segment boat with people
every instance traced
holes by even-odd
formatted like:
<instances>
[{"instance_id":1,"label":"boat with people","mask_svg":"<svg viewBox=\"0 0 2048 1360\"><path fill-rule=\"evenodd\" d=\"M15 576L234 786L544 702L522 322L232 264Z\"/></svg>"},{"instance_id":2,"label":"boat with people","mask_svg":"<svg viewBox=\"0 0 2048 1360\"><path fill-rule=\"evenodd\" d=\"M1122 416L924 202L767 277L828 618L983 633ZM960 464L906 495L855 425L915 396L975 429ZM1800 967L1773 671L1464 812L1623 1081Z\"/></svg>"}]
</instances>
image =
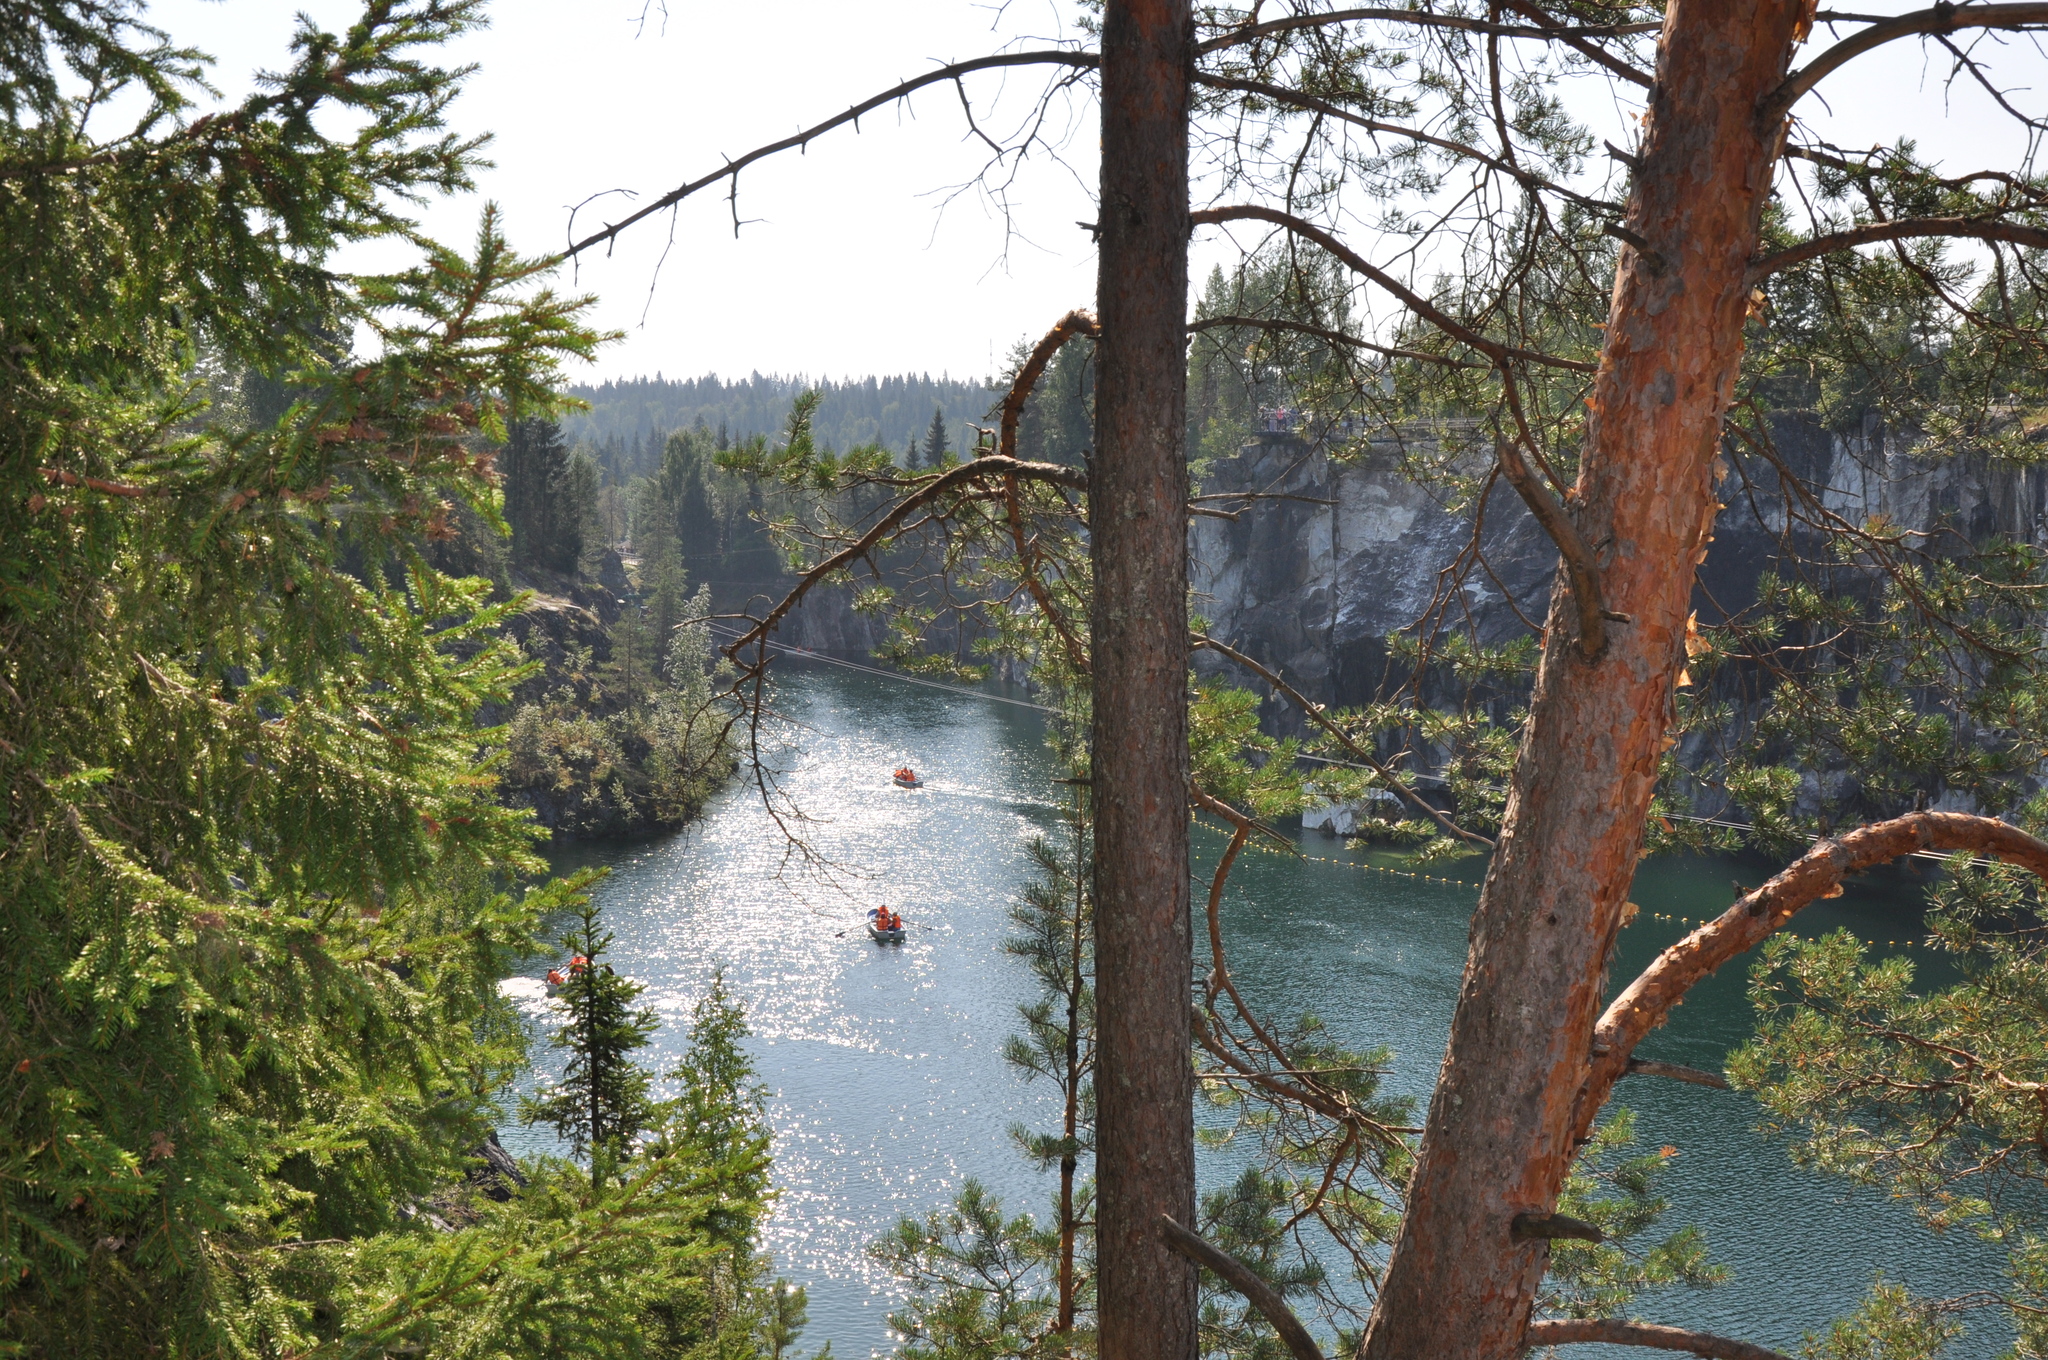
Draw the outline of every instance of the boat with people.
<instances>
[{"instance_id":1,"label":"boat with people","mask_svg":"<svg viewBox=\"0 0 2048 1360\"><path fill-rule=\"evenodd\" d=\"M566 969L552 968L546 974L547 994L553 996L569 981L571 976L588 968L590 963L585 956L578 954L572 957Z\"/></svg>"},{"instance_id":2,"label":"boat with people","mask_svg":"<svg viewBox=\"0 0 2048 1360\"><path fill-rule=\"evenodd\" d=\"M913 789L921 787L923 782L912 768L907 766L897 768L893 773L893 782L899 787Z\"/></svg>"},{"instance_id":3,"label":"boat with people","mask_svg":"<svg viewBox=\"0 0 2048 1360\"><path fill-rule=\"evenodd\" d=\"M867 928L871 939L880 944L903 944L905 939L906 931L901 915L884 906L867 911Z\"/></svg>"}]
</instances>

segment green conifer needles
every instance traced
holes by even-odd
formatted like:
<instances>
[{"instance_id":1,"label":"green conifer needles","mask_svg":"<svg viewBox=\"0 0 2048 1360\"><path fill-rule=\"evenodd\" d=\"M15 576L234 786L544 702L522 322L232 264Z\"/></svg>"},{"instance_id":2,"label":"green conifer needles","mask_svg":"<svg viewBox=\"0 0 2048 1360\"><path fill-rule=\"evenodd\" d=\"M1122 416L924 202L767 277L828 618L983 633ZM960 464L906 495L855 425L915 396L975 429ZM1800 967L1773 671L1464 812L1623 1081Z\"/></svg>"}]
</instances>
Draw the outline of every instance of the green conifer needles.
<instances>
[{"instance_id":1,"label":"green conifer needles","mask_svg":"<svg viewBox=\"0 0 2048 1360\"><path fill-rule=\"evenodd\" d=\"M457 503L499 528L491 452L511 421L551 408L563 364L602 340L507 242L488 209L468 254L418 240L403 210L421 194L467 187L479 143L446 133L441 120L463 72L434 64L434 47L481 21L474 0L374 0L345 32L302 23L290 67L241 104L196 117L204 60L135 23L136 5L32 0L9 13L0 97L0 743L0 1076L0 1350L31 1355L505 1353L509 1336L591 1326L586 1271L647 1259L674 1275L715 1185L700 1162L665 1164L596 1198L546 1178L503 1205L459 1188L502 1091L524 1062L524 1031L494 986L569 886L513 897L511 877L535 868L529 823L494 796L496 732L476 726L482 704L507 702L525 663L495 630L509 605L431 568L424 545L454 532ZM420 264L374 277L339 270L335 247L391 235L416 241Z\"/></svg>"},{"instance_id":2,"label":"green conifer needles","mask_svg":"<svg viewBox=\"0 0 2048 1360\"><path fill-rule=\"evenodd\" d=\"M560 942L574 957L557 1000L564 1021L551 1043L569 1055L563 1078L545 1095L525 1102L521 1114L526 1123L549 1123L579 1156L589 1156L593 1186L599 1188L661 1112L650 1092L650 1075L632 1060L631 1053L647 1045L659 1022L652 1010L632 1006L645 987L618 975L604 958L614 937L598 928L596 907L586 899L578 909L579 925Z\"/></svg>"}]
</instances>

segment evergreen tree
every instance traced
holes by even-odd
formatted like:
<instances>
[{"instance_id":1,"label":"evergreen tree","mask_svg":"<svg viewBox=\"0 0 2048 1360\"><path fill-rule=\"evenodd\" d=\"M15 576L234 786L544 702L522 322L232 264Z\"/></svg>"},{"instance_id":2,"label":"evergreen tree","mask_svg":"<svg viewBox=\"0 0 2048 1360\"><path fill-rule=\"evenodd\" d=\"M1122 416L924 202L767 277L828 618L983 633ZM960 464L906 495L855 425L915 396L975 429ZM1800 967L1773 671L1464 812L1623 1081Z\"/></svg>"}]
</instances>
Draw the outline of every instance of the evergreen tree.
<instances>
[{"instance_id":1,"label":"evergreen tree","mask_svg":"<svg viewBox=\"0 0 2048 1360\"><path fill-rule=\"evenodd\" d=\"M704 435L698 431L673 433L665 442L658 473L642 484L636 534L641 560L641 583L651 616L650 623L656 638L665 638L681 619L687 592L689 566L699 570L716 561L715 545L708 561L698 554L717 542L717 522L703 481Z\"/></svg>"},{"instance_id":2,"label":"evergreen tree","mask_svg":"<svg viewBox=\"0 0 2048 1360\"><path fill-rule=\"evenodd\" d=\"M717 563L720 553L717 516L706 481L703 460L693 459L684 478L676 518L679 546L685 562L700 573Z\"/></svg>"},{"instance_id":3,"label":"evergreen tree","mask_svg":"<svg viewBox=\"0 0 2048 1360\"><path fill-rule=\"evenodd\" d=\"M918 441L913 434L906 443L903 465L906 469L914 472L919 470L923 467Z\"/></svg>"},{"instance_id":4,"label":"evergreen tree","mask_svg":"<svg viewBox=\"0 0 2048 1360\"><path fill-rule=\"evenodd\" d=\"M469 253L422 241L399 213L424 194L468 187L477 145L442 128L460 71L436 64L435 48L481 23L479 3L409 0L371 6L345 34L301 20L291 66L221 117L196 117L203 61L135 23L136 6L34 0L11 10L0 144L10 187L0 198L0 330L13 339L0 378L0 764L8 796L0 830L0 1047L11 1084L0 1122L8 1174L0 1186L0 1351L31 1356L406 1354L473 1343L473 1354L562 1354L533 1335L557 1328L583 1355L627 1355L629 1329L590 1305L597 1281L678 1278L701 1194L676 1175L629 1199L558 1196L546 1176L502 1207L460 1204L445 1233L424 1231L428 1208L460 1201L468 1160L525 1060L524 1029L494 988L569 885L509 896L505 886L540 870L529 820L496 800L484 707L508 703L523 666L483 583L442 575L435 551L501 523L487 449L553 406L563 358L589 356L598 340L484 213ZM416 242L422 258L372 278L348 272L340 248L369 239ZM105 139L87 127L86 112L136 120Z\"/></svg>"},{"instance_id":5,"label":"evergreen tree","mask_svg":"<svg viewBox=\"0 0 2048 1360\"><path fill-rule=\"evenodd\" d=\"M564 1022L549 1042L569 1056L563 1076L546 1094L523 1101L521 1115L524 1122L549 1124L581 1156L589 1156L593 1189L598 1189L632 1153L635 1140L662 1118L663 1106L650 1095L650 1075L629 1056L647 1044L660 1023L653 1010L632 1006L645 987L617 975L603 958L614 938L599 928L597 906L586 898L577 908L578 927L561 938L561 947L581 960L570 965L556 1002Z\"/></svg>"},{"instance_id":6,"label":"evergreen tree","mask_svg":"<svg viewBox=\"0 0 2048 1360\"><path fill-rule=\"evenodd\" d=\"M595 576L597 563L609 545L600 511L600 492L604 476L599 466L586 450L579 448L571 452L560 483L562 536L557 548L558 557L568 563L565 572L586 577Z\"/></svg>"},{"instance_id":7,"label":"evergreen tree","mask_svg":"<svg viewBox=\"0 0 2048 1360\"><path fill-rule=\"evenodd\" d=\"M1093 1155L1095 1018L1093 988L1093 900L1089 889L1090 821L1082 787L1074 784L1076 796L1059 843L1040 837L1029 847L1038 872L1009 912L1015 931L1004 941L1004 951L1027 962L1039 994L1018 1008L1024 1029L1007 1040L1003 1057L1029 1080L1050 1080L1060 1093L1059 1127L1048 1132L1013 1124L1010 1137L1039 1169L1059 1169L1051 1218L1042 1224L1025 1214L1005 1220L1000 1201L971 1179L948 1208L918 1220L907 1218L870 1246L870 1254L906 1284L911 1296L890 1323L910 1343L902 1353L917 1360L963 1355L1009 1355L1033 1348L1027 1338L1048 1334L1059 1338L1054 1354L1083 1354L1092 1349L1094 1261L1091 1188L1082 1163ZM1078 754L1069 740L1063 754Z\"/></svg>"},{"instance_id":8,"label":"evergreen tree","mask_svg":"<svg viewBox=\"0 0 2048 1360\"><path fill-rule=\"evenodd\" d=\"M683 1062L666 1076L683 1087L673 1106L673 1136L680 1137L715 1162L737 1169L737 1181L728 1187L731 1211L719 1213L706 1227L713 1239L729 1247L738 1247L753 1238L765 1194L769 1137L765 1108L766 1090L742 1044L750 1033L743 1008L727 987L722 972L714 972L708 992L693 1007L689 1046Z\"/></svg>"},{"instance_id":9,"label":"evergreen tree","mask_svg":"<svg viewBox=\"0 0 2048 1360\"><path fill-rule=\"evenodd\" d=\"M938 467L949 451L949 446L946 417L942 406L934 409L934 414L923 441L924 464L928 467Z\"/></svg>"},{"instance_id":10,"label":"evergreen tree","mask_svg":"<svg viewBox=\"0 0 2048 1360\"><path fill-rule=\"evenodd\" d=\"M777 1279L767 1297L761 1336L768 1360L783 1360L792 1353L794 1345L807 1324L807 1291L801 1286L792 1286L785 1280ZM830 1353L829 1341L814 1360L823 1360Z\"/></svg>"},{"instance_id":11,"label":"evergreen tree","mask_svg":"<svg viewBox=\"0 0 2048 1360\"><path fill-rule=\"evenodd\" d=\"M575 574L582 554L586 526L595 519L596 480L588 466L580 466L573 460L557 422L544 417L513 422L500 461L505 488L505 517L512 530L514 564L564 574Z\"/></svg>"},{"instance_id":12,"label":"evergreen tree","mask_svg":"<svg viewBox=\"0 0 2048 1360\"><path fill-rule=\"evenodd\" d=\"M1018 1007L1025 1028L1006 1041L1003 1057L1027 1078L1051 1081L1060 1095L1061 1127L1048 1133L1013 1124L1011 1136L1039 1170L1057 1168L1059 1176L1051 1231L1055 1236L1053 1330L1063 1335L1074 1331L1089 1294L1082 1225L1089 1212L1080 1163L1093 1152L1094 1086L1093 900L1089 889L1090 827L1082 788L1077 783L1063 846L1039 837L1028 848L1039 872L1009 913L1015 932L1004 941L1004 951L1025 961L1039 986L1039 997Z\"/></svg>"},{"instance_id":13,"label":"evergreen tree","mask_svg":"<svg viewBox=\"0 0 2048 1360\"><path fill-rule=\"evenodd\" d=\"M621 705L629 719L640 715L650 697L659 653L659 641L667 631L647 616L659 606L668 608L679 619L684 599L679 578L673 585L665 580L660 582L649 605L629 604L606 631L611 653L601 669L607 691L606 698Z\"/></svg>"}]
</instances>

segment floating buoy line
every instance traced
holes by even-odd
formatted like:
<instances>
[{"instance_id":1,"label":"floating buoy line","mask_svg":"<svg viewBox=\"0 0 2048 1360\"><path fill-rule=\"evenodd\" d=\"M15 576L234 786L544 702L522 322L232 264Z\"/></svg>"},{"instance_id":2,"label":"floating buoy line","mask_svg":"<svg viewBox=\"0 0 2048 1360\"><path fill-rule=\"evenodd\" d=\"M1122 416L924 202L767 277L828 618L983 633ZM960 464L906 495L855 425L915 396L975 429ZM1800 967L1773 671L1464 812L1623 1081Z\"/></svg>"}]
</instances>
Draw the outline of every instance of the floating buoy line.
<instances>
[{"instance_id":1,"label":"floating buoy line","mask_svg":"<svg viewBox=\"0 0 2048 1360\"><path fill-rule=\"evenodd\" d=\"M1464 880L1353 860L1313 855L1305 852L1292 853L1249 842L1245 848L1264 854L1347 868L1441 886L1458 887L1476 893L1480 885ZM1698 918L1677 914L1651 912L1640 908L1630 925L1652 920L1695 927L1707 925L1714 917ZM1895 948L1934 949L1922 940L1864 940L1865 944Z\"/></svg>"},{"instance_id":2,"label":"floating buoy line","mask_svg":"<svg viewBox=\"0 0 2048 1360\"><path fill-rule=\"evenodd\" d=\"M945 691L956 695L1030 709L1049 714L1057 711L1048 706L871 666L764 639L766 647L781 654L817 661L872 676ZM1351 860L1338 859L1299 852L1287 857L1416 881L1477 891L1478 885L1459 879ZM1698 928L1713 919L1639 911L1630 925L1646 920L1664 921ZM1869 941L1864 943L1895 948L1932 948L1920 940ZM1747 830L1742 824L1707 818L1680 816L1678 820ZM1332 758L1303 755L1300 759L1355 768L1368 768ZM730 641L739 635L713 623L708 629ZM1937 852L1919 851L1914 857L1945 859ZM1283 854L1262 846L1247 845L1263 854Z\"/></svg>"}]
</instances>

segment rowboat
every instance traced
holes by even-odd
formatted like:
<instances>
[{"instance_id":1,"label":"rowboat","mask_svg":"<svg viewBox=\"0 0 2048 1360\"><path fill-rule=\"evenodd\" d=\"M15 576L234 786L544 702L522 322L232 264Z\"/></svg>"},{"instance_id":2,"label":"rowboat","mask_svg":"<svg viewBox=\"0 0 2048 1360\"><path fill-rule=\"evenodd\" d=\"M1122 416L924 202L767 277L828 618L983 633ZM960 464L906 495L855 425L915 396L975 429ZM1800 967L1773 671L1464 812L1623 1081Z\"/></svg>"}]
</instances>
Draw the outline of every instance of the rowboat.
<instances>
[{"instance_id":1,"label":"rowboat","mask_svg":"<svg viewBox=\"0 0 2048 1360\"><path fill-rule=\"evenodd\" d=\"M917 775L914 770L907 766L897 768L892 774L893 782L899 787L913 789L921 787L922 781Z\"/></svg>"},{"instance_id":2,"label":"rowboat","mask_svg":"<svg viewBox=\"0 0 2048 1360\"><path fill-rule=\"evenodd\" d=\"M880 908L868 910L866 925L871 939L880 944L901 944L905 941L906 930L900 925L892 929L884 929L879 924Z\"/></svg>"},{"instance_id":3,"label":"rowboat","mask_svg":"<svg viewBox=\"0 0 2048 1360\"><path fill-rule=\"evenodd\" d=\"M589 967L588 959L580 953L573 956L566 969L556 968L549 969L546 975L547 996L556 996L560 989L568 983L573 976Z\"/></svg>"}]
</instances>

